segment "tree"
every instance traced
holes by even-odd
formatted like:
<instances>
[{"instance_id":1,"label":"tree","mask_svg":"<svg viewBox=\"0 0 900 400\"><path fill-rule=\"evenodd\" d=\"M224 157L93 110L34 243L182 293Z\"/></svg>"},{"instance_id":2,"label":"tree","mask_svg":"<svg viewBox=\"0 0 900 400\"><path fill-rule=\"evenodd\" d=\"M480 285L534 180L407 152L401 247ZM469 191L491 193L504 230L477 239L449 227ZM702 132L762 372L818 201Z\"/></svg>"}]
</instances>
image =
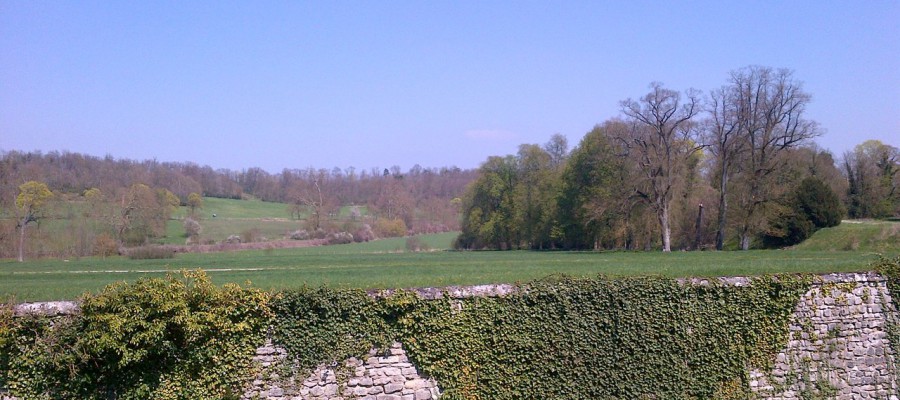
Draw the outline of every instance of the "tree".
<instances>
[{"instance_id":1,"label":"tree","mask_svg":"<svg viewBox=\"0 0 900 400\"><path fill-rule=\"evenodd\" d=\"M853 151L844 154L843 166L849 185L847 195L847 209L851 218L881 218L900 214L900 153L897 148L875 140L868 140L856 146Z\"/></svg>"},{"instance_id":2,"label":"tree","mask_svg":"<svg viewBox=\"0 0 900 400\"><path fill-rule=\"evenodd\" d=\"M16 208L19 217L17 227L20 231L18 261L23 263L26 231L27 224L31 222L37 222L40 218L39 214L42 208L53 195L45 183L36 181L29 181L19 186L19 193L16 199Z\"/></svg>"},{"instance_id":3,"label":"tree","mask_svg":"<svg viewBox=\"0 0 900 400\"><path fill-rule=\"evenodd\" d=\"M819 229L839 225L844 214L844 210L840 200L835 192L822 181L814 176L805 177L796 187L785 205L776 206L777 211L771 214L769 224L762 236L764 247L782 247L794 245L802 242Z\"/></svg>"},{"instance_id":4,"label":"tree","mask_svg":"<svg viewBox=\"0 0 900 400\"><path fill-rule=\"evenodd\" d=\"M165 224L171 214L173 203L178 204L177 197L166 190L155 191L145 184L135 184L121 193L119 209L115 225L117 235L120 241L129 245L139 245L145 243L148 239L165 235Z\"/></svg>"},{"instance_id":5,"label":"tree","mask_svg":"<svg viewBox=\"0 0 900 400\"><path fill-rule=\"evenodd\" d=\"M774 70L769 67L751 66L731 73L730 89L732 93L725 100L737 103L728 108L736 112L736 123L743 151L740 161L740 176L742 187L737 196L738 201L740 249L748 250L753 237L765 216L761 211L773 198L772 191L776 188L772 181L773 172L778 171L785 161L784 152L820 134L817 122L805 118L805 109L812 97L803 90L802 83L794 79L792 71L785 69Z\"/></svg>"},{"instance_id":6,"label":"tree","mask_svg":"<svg viewBox=\"0 0 900 400\"><path fill-rule=\"evenodd\" d=\"M553 168L560 168L565 162L568 156L568 139L563 135L558 133L554 133L549 140L543 147L544 151L550 156L550 163Z\"/></svg>"},{"instance_id":7,"label":"tree","mask_svg":"<svg viewBox=\"0 0 900 400\"><path fill-rule=\"evenodd\" d=\"M603 247L604 240L615 236L618 225L623 225L624 234L623 247L629 248L634 243L628 223L633 209L633 191L631 187L621 183L629 181L626 160L619 156L622 151L612 143L615 132L628 128L620 121L609 121L588 132L577 147L573 149L561 174L558 194L556 200L556 214L551 236L557 246L568 249L598 249Z\"/></svg>"},{"instance_id":8,"label":"tree","mask_svg":"<svg viewBox=\"0 0 900 400\"><path fill-rule=\"evenodd\" d=\"M520 246L519 232L513 225L516 213L516 204L514 196L517 179L517 158L511 155L505 157L491 156L479 169L480 175L467 189L463 203L463 219L461 232L455 244L456 248L477 249L485 248L502 249L509 249Z\"/></svg>"},{"instance_id":9,"label":"tree","mask_svg":"<svg viewBox=\"0 0 900 400\"><path fill-rule=\"evenodd\" d=\"M705 123L706 142L716 161L715 165L718 195L718 203L715 246L716 250L722 250L724 246L728 206L729 182L734 172L734 165L741 154L747 142L741 138L741 126L739 92L736 87L732 85L723 87L712 92L707 103L707 109L709 116Z\"/></svg>"},{"instance_id":10,"label":"tree","mask_svg":"<svg viewBox=\"0 0 900 400\"><path fill-rule=\"evenodd\" d=\"M190 213L192 217L195 216L195 209L203 209L203 198L197 192L193 192L188 195L188 199L187 204L190 209Z\"/></svg>"},{"instance_id":11,"label":"tree","mask_svg":"<svg viewBox=\"0 0 900 400\"><path fill-rule=\"evenodd\" d=\"M682 103L681 93L664 88L658 81L650 84L651 91L638 101L628 99L620 103L623 113L631 119L632 127L621 140L641 170L643 185L637 190L649 203L655 212L661 230L662 250L666 252L671 250L670 207L674 194L675 183L686 159L703 146L697 145L696 133L691 120L701 111L697 92L688 90L686 102Z\"/></svg>"}]
</instances>

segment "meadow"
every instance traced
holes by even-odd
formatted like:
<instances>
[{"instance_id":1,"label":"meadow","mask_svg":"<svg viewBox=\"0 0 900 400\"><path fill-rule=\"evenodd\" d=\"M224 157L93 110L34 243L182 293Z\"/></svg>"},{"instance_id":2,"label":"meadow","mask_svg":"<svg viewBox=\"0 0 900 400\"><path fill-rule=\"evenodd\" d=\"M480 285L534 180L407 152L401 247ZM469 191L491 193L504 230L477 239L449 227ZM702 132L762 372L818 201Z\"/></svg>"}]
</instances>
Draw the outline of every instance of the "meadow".
<instances>
[{"instance_id":1,"label":"meadow","mask_svg":"<svg viewBox=\"0 0 900 400\"><path fill-rule=\"evenodd\" d=\"M866 271L870 263L878 258L878 252L862 243L851 245L841 242L845 230L882 229L881 223L845 224L816 233L805 246L811 249L764 250L712 252L588 252L536 251L448 251L455 232L418 237L432 250L419 252L406 252L405 238L386 239L364 243L307 248L260 250L203 254L178 254L174 259L152 260L130 260L123 257L67 259L44 259L18 263L11 260L0 261L0 296L13 296L16 301L34 301L72 299L87 291L97 291L111 282L135 280L143 276L156 276L183 269L204 269L217 284L252 282L253 286L269 290L291 288L305 285L373 289L525 282L555 274L586 276L602 274L613 276L657 275L671 277L747 276L778 273L820 273ZM898 247L891 247L886 253L895 255Z\"/></svg>"}]
</instances>

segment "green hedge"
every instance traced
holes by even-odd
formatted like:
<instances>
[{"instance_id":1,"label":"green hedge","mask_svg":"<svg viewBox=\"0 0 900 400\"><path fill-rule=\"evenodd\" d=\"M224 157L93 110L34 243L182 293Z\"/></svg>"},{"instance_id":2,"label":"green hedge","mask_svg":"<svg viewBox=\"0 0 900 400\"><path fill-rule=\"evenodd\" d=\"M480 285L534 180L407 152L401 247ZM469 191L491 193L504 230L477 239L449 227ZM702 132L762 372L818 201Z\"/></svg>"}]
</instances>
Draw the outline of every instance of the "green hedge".
<instances>
[{"instance_id":1,"label":"green hedge","mask_svg":"<svg viewBox=\"0 0 900 400\"><path fill-rule=\"evenodd\" d=\"M379 347L389 339L401 341L417 366L440 383L446 399L511 399L534 398L573 399L596 398L676 398L748 398L748 366L769 369L776 353L786 343L789 319L800 296L808 290L812 277L781 276L756 278L750 286L708 285L685 285L671 279L649 277L616 279L554 277L524 285L517 294L495 298L423 300L407 292L375 301L360 291L346 290L305 289L285 293L272 304L277 316L276 339L300 360L301 374L321 363L334 363L351 356L360 356L373 346Z\"/></svg>"}]
</instances>

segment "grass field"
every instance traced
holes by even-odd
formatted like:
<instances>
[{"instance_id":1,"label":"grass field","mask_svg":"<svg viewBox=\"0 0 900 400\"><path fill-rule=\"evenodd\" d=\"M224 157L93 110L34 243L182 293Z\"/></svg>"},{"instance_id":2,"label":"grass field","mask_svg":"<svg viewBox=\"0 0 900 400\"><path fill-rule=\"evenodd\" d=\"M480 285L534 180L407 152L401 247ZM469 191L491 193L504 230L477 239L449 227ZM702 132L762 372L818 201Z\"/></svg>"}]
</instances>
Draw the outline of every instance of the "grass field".
<instances>
[{"instance_id":1,"label":"grass field","mask_svg":"<svg viewBox=\"0 0 900 400\"><path fill-rule=\"evenodd\" d=\"M745 276L772 273L818 273L864 271L877 257L876 252L864 249L848 250L844 241L851 236L847 231L884 229L880 224L844 224L829 231L820 231L807 244L810 249L762 250L739 252L675 252L666 254L659 252L545 252L523 251L466 252L446 251L455 233L420 236L435 252L404 253L405 239L390 239L357 244L304 248L205 254L179 254L172 260L130 260L120 257L83 259L66 261L49 259L18 263L8 260L0 262L0 296L12 295L19 301L73 299L85 291L95 291L114 281L131 281L143 276L160 276L167 271L202 268L218 283L252 281L254 286L266 289L296 288L302 285L369 288L392 288L522 282L557 273L579 276L605 274L613 276L658 275L673 277ZM892 247L888 253L896 254L898 247Z\"/></svg>"},{"instance_id":2,"label":"grass field","mask_svg":"<svg viewBox=\"0 0 900 400\"><path fill-rule=\"evenodd\" d=\"M245 232L254 231L258 237L269 239L281 239L289 232L305 228L305 220L291 219L288 210L289 205L282 203L267 202L256 200L241 200L210 198L204 198L203 209L197 210L196 214L203 229L202 238L220 242L232 235L240 235ZM181 207L167 223L166 236L161 242L168 244L184 244L185 240L182 218L188 215L187 207ZM351 206L343 206L337 214L338 219L349 219ZM365 207L360 207L361 215L366 215L367 211Z\"/></svg>"}]
</instances>

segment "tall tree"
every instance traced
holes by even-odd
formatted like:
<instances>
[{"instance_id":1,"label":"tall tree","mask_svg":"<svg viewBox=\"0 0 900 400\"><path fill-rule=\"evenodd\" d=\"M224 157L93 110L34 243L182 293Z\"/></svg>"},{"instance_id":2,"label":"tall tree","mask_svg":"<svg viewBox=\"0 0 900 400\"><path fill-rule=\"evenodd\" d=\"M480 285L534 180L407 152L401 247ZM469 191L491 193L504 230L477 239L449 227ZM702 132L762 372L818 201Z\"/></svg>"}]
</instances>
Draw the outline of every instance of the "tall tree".
<instances>
[{"instance_id":1,"label":"tall tree","mask_svg":"<svg viewBox=\"0 0 900 400\"><path fill-rule=\"evenodd\" d=\"M800 145L820 134L817 122L805 118L805 110L812 97L803 90L802 83L794 79L792 71L785 69L776 70L769 67L751 66L731 73L730 89L734 95L727 98L738 103L731 108L736 112L737 124L744 151L741 163L744 187L738 199L740 249L749 250L751 240L764 217L760 211L773 198L770 194L773 188L770 177L784 162L783 151Z\"/></svg>"},{"instance_id":2,"label":"tall tree","mask_svg":"<svg viewBox=\"0 0 900 400\"><path fill-rule=\"evenodd\" d=\"M559 191L556 201L556 219L551 236L557 246L567 249L599 249L605 247L615 247L617 241L615 232L620 226L624 232L621 246L627 248L634 248L634 239L629 224L633 204L633 189L622 182L628 182L628 163L619 155L623 152L614 143L615 132L627 129L623 121L613 120L597 126L586 135L571 153L561 174Z\"/></svg>"},{"instance_id":3,"label":"tall tree","mask_svg":"<svg viewBox=\"0 0 900 400\"><path fill-rule=\"evenodd\" d=\"M517 158L513 156L500 157L492 155L479 169L480 175L467 189L463 202L463 218L461 232L454 247L470 249L490 248L502 250L520 247L519 233L514 224L516 212L515 191L517 183Z\"/></svg>"},{"instance_id":4,"label":"tall tree","mask_svg":"<svg viewBox=\"0 0 900 400\"><path fill-rule=\"evenodd\" d=\"M701 110L698 93L692 90L687 91L684 103L680 92L664 88L658 81L650 84L651 91L638 101L630 99L621 102L622 112L631 119L632 127L621 140L641 170L643 185L637 191L645 197L655 212L661 229L662 249L665 253L671 250L670 206L674 195L675 183L686 159L703 146L697 145L696 134L692 120Z\"/></svg>"},{"instance_id":5,"label":"tall tree","mask_svg":"<svg viewBox=\"0 0 900 400\"><path fill-rule=\"evenodd\" d=\"M853 151L844 154L843 164L849 185L847 192L847 208L851 218L881 218L893 215L900 214L900 171L900 150L876 140L868 140L856 146Z\"/></svg>"},{"instance_id":6,"label":"tall tree","mask_svg":"<svg viewBox=\"0 0 900 400\"><path fill-rule=\"evenodd\" d=\"M18 259L19 263L24 261L24 250L27 224L31 222L37 222L39 218L39 213L48 200L52 197L52 193L45 183L36 181L29 181L19 186L19 193L16 199L16 208L19 215L18 222L18 226L20 233Z\"/></svg>"},{"instance_id":7,"label":"tall tree","mask_svg":"<svg viewBox=\"0 0 900 400\"><path fill-rule=\"evenodd\" d=\"M707 109L709 116L704 125L706 137L705 141L709 146L709 150L715 158L715 162L718 197L715 246L716 250L722 250L724 246L728 205L729 182L734 172L734 165L741 154L747 142L741 138L741 116L739 97L739 91L732 85L723 87L711 92L707 104Z\"/></svg>"}]
</instances>

